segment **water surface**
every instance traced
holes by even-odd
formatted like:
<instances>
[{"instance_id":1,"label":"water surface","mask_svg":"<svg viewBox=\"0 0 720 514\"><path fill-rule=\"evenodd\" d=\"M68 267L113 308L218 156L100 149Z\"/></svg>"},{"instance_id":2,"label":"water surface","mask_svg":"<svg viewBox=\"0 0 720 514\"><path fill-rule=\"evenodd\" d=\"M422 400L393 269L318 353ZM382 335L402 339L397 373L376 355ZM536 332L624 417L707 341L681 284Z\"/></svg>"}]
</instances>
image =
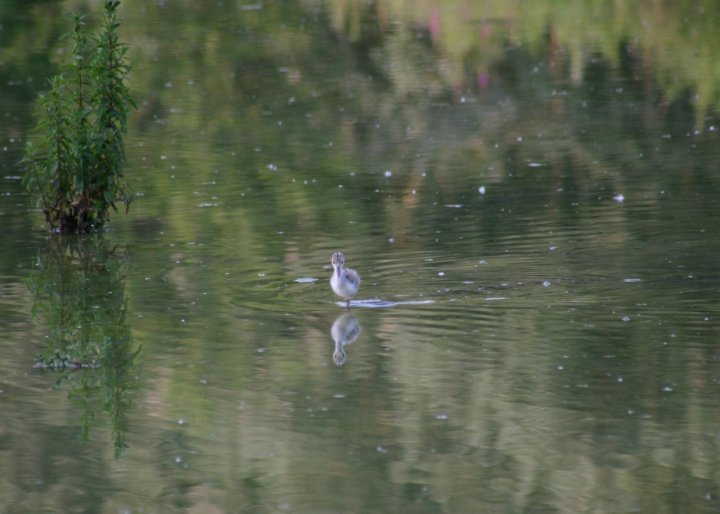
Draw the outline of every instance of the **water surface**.
<instances>
[{"instance_id":1,"label":"water surface","mask_svg":"<svg viewBox=\"0 0 720 514\"><path fill-rule=\"evenodd\" d=\"M0 363L0 447L2 512L717 512L720 492L718 344L720 224L718 158L717 82L700 72L716 45L717 6L687 7L620 2L609 15L591 2L539 3L532 9L509 9L504 2L374 2L151 3L123 2L123 35L134 63L132 89L138 105L129 122L126 175L137 197L126 217L118 213L103 233L83 238L49 236L20 183L17 164L29 133L33 98L58 67L64 12L78 8L73 1L4 5L0 36L1 181L0 325L5 336ZM360 293L347 312L329 288L330 255L339 249L363 278Z\"/></svg>"}]
</instances>

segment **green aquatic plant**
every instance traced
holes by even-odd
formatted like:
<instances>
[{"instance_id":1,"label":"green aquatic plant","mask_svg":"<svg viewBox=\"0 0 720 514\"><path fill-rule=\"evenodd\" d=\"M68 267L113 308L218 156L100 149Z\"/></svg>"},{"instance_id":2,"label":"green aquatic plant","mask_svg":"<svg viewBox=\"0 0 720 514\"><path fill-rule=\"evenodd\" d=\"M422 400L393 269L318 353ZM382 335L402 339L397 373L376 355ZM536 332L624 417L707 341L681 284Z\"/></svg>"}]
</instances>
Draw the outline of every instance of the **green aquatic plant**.
<instances>
[{"instance_id":1,"label":"green aquatic plant","mask_svg":"<svg viewBox=\"0 0 720 514\"><path fill-rule=\"evenodd\" d=\"M84 16L73 15L73 39L72 60L64 72L50 79L50 92L40 96L37 107L36 142L28 142L23 161L25 168L23 182L27 189L35 195L51 229L56 232L88 232L103 225L109 219L110 209L117 210L117 203L125 204L126 212L131 199L127 192L123 176L124 152L123 137L127 130L127 112L134 106L126 83L130 67L126 59L127 46L119 41L118 34L120 22L116 14L120 1L109 0L104 3L104 16L102 24L95 35L87 36Z\"/></svg>"}]
</instances>

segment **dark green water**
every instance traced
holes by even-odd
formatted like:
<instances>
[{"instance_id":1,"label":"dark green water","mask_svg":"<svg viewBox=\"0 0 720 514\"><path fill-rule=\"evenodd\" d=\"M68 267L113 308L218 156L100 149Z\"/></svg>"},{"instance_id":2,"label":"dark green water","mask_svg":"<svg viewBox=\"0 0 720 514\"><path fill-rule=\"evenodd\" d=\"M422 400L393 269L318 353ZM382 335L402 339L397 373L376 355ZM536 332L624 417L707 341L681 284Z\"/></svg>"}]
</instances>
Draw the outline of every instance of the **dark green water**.
<instances>
[{"instance_id":1,"label":"dark green water","mask_svg":"<svg viewBox=\"0 0 720 514\"><path fill-rule=\"evenodd\" d=\"M680 3L604 2L260 2L124 2L122 35L134 64L131 87L138 107L129 120L126 176L137 196L127 217L117 213L103 233L86 239L49 237L20 182L17 164L30 129L33 100L62 61L64 12L88 7L83 2L0 2L0 330L0 512L164 513L169 512L396 512L419 513L530 512L717 512L720 508L720 160L718 7L713 2ZM338 249L363 277L360 293L348 314L329 289L330 255ZM40 358L58 365L54 370L34 367Z\"/></svg>"}]
</instances>

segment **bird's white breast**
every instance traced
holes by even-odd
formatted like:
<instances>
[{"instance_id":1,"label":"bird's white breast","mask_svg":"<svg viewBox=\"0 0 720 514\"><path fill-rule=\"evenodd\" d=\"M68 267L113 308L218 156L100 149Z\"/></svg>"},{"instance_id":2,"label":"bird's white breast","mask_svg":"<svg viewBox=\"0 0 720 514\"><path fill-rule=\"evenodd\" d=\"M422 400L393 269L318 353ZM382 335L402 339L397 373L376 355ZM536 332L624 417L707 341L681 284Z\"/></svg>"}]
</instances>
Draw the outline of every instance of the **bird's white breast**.
<instances>
[{"instance_id":1,"label":"bird's white breast","mask_svg":"<svg viewBox=\"0 0 720 514\"><path fill-rule=\"evenodd\" d=\"M357 293L359 285L359 276L351 270L341 270L334 272L330 281L333 291L339 296L346 298L352 298Z\"/></svg>"}]
</instances>

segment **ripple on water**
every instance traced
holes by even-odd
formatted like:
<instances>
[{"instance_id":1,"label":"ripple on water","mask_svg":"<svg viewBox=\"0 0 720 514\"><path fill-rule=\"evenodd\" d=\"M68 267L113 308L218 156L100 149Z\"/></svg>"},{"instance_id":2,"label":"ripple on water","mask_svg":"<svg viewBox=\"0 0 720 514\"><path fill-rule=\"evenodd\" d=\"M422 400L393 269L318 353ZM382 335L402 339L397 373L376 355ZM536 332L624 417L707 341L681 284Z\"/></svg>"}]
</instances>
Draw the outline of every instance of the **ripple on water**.
<instances>
[{"instance_id":1,"label":"ripple on water","mask_svg":"<svg viewBox=\"0 0 720 514\"><path fill-rule=\"evenodd\" d=\"M406 300L392 301L375 298L376 299L354 300L350 302L352 307L377 309L390 308L401 306L423 305L427 305L435 303L434 300L426 299L428 300ZM337 305L344 306L346 302L337 302Z\"/></svg>"}]
</instances>

